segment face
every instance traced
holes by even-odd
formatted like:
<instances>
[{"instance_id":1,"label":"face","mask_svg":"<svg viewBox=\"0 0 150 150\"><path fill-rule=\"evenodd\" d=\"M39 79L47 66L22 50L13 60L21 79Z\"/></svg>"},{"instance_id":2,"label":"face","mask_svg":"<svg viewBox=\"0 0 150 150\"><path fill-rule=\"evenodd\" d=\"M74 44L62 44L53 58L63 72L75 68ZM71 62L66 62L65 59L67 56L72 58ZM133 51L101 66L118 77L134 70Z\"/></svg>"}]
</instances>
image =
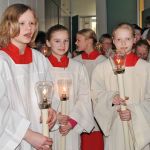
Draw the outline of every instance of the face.
<instances>
[{"instance_id":1,"label":"face","mask_svg":"<svg viewBox=\"0 0 150 150\"><path fill-rule=\"evenodd\" d=\"M47 39L47 46L51 48L51 51L53 55L59 59L60 58L68 51L69 47L69 36L67 31L63 30L61 31L54 31L56 32L52 33L51 38L49 41Z\"/></svg>"},{"instance_id":2,"label":"face","mask_svg":"<svg viewBox=\"0 0 150 150\"><path fill-rule=\"evenodd\" d=\"M78 50L81 51L85 51L87 49L88 41L85 37L85 36L78 34L77 33L76 39L76 43L75 43L77 47Z\"/></svg>"},{"instance_id":3,"label":"face","mask_svg":"<svg viewBox=\"0 0 150 150\"><path fill-rule=\"evenodd\" d=\"M114 34L114 40L113 38L114 46L115 44L117 50L128 53L132 50L132 47L134 42L134 38L131 31L128 29L124 28L120 28L116 30Z\"/></svg>"},{"instance_id":4,"label":"face","mask_svg":"<svg viewBox=\"0 0 150 150\"><path fill-rule=\"evenodd\" d=\"M111 48L112 48L112 40L108 38L105 38L101 45L102 45L102 49L105 51L106 51Z\"/></svg>"},{"instance_id":5,"label":"face","mask_svg":"<svg viewBox=\"0 0 150 150\"><path fill-rule=\"evenodd\" d=\"M148 50L147 46L143 45L137 47L136 52L137 56L145 60L147 60L148 54Z\"/></svg>"},{"instance_id":6,"label":"face","mask_svg":"<svg viewBox=\"0 0 150 150\"><path fill-rule=\"evenodd\" d=\"M140 30L135 29L135 43L140 40L142 35L141 34Z\"/></svg>"},{"instance_id":7,"label":"face","mask_svg":"<svg viewBox=\"0 0 150 150\"><path fill-rule=\"evenodd\" d=\"M20 32L19 35L14 38L11 39L11 41L14 45L19 46L17 47L23 46L31 42L32 37L35 32L36 28L35 18L31 10L28 10L20 16L18 21L19 23L20 28Z\"/></svg>"}]
</instances>

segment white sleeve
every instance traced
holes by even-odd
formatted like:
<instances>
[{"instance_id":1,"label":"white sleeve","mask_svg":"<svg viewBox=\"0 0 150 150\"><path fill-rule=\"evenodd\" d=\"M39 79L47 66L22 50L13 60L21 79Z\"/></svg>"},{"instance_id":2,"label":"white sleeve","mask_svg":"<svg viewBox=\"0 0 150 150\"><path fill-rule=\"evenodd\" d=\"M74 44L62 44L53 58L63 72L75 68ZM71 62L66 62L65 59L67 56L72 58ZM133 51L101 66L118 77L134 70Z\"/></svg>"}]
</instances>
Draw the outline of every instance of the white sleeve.
<instances>
[{"instance_id":1,"label":"white sleeve","mask_svg":"<svg viewBox=\"0 0 150 150\"><path fill-rule=\"evenodd\" d=\"M133 131L135 140L135 144L137 148L138 149L142 149L147 145L150 143L150 112L150 69L148 68L147 67L147 72L149 72L147 75L147 78L145 80L146 84L145 88L145 92L143 88L144 95L144 99L139 101L141 102L129 105L128 107L131 111L132 121L131 119L131 124L130 124Z\"/></svg>"},{"instance_id":2,"label":"white sleeve","mask_svg":"<svg viewBox=\"0 0 150 150\"><path fill-rule=\"evenodd\" d=\"M92 99L94 106L94 115L105 136L108 136L110 133L113 122L117 116L117 112L115 107L112 107L112 100L114 96L117 92L115 91L108 91L106 88L105 81L107 77L105 73L104 73L107 68L105 68L105 64L102 63L97 65L92 74L91 89Z\"/></svg>"},{"instance_id":3,"label":"white sleeve","mask_svg":"<svg viewBox=\"0 0 150 150\"><path fill-rule=\"evenodd\" d=\"M78 73L79 73L78 87L75 88L79 89L77 91L77 100L72 112L71 111L70 117L77 121L77 124L74 129L79 133L81 133L84 129L87 132L91 132L91 131L94 127L94 118L92 108L91 98L90 91L90 86L89 81L88 74L85 67L82 64Z\"/></svg>"},{"instance_id":4,"label":"white sleeve","mask_svg":"<svg viewBox=\"0 0 150 150\"><path fill-rule=\"evenodd\" d=\"M3 150L13 150L19 145L25 134L28 128L30 123L26 120L20 116L12 110L10 109L9 104L9 103L6 92L6 87L4 81L5 81L4 77L3 79L1 73L0 76L0 149ZM9 92L11 92L10 90Z\"/></svg>"}]
</instances>

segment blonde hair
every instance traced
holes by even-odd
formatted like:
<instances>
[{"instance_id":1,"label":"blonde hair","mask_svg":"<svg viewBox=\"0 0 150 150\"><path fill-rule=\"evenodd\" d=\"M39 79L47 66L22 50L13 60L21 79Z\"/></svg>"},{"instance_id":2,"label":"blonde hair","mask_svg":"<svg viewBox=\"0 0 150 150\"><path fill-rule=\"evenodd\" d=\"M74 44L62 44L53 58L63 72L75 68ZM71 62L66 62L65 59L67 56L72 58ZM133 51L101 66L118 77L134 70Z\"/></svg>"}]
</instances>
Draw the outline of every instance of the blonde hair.
<instances>
[{"instance_id":1,"label":"blonde hair","mask_svg":"<svg viewBox=\"0 0 150 150\"><path fill-rule=\"evenodd\" d=\"M88 28L84 29L83 29L77 32L77 34L82 35L87 39L92 39L93 41L93 47L95 47L97 42L97 38L96 34L92 29Z\"/></svg>"},{"instance_id":2,"label":"blonde hair","mask_svg":"<svg viewBox=\"0 0 150 150\"><path fill-rule=\"evenodd\" d=\"M10 6L9 6L5 11L2 16L1 22L0 25L0 47L5 47L10 43L10 39L16 37L18 34L19 36L20 28L18 20L20 16L28 10L31 10L32 11L35 18L36 28L36 30L32 38L30 43L28 45L32 47L34 45L34 41L36 37L38 30L38 23L37 18L34 11L28 6L23 4L14 4Z\"/></svg>"},{"instance_id":3,"label":"blonde hair","mask_svg":"<svg viewBox=\"0 0 150 150\"><path fill-rule=\"evenodd\" d=\"M118 29L126 29L130 31L134 38L135 34L135 33L132 25L128 23L123 23L119 24L116 28L115 27L112 33L112 36L114 39L115 33Z\"/></svg>"}]
</instances>

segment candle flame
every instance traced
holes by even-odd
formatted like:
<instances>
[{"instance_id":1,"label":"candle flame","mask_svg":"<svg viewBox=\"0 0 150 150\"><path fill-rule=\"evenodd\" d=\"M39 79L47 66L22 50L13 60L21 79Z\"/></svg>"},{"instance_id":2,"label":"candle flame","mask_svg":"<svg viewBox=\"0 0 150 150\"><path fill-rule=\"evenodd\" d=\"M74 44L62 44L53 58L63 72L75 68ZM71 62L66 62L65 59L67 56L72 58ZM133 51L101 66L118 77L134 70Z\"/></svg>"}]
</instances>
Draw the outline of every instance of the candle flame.
<instances>
[{"instance_id":1,"label":"candle flame","mask_svg":"<svg viewBox=\"0 0 150 150\"><path fill-rule=\"evenodd\" d=\"M116 59L117 63L120 64L121 60L120 59Z\"/></svg>"},{"instance_id":2,"label":"candle flame","mask_svg":"<svg viewBox=\"0 0 150 150\"><path fill-rule=\"evenodd\" d=\"M63 87L63 92L66 92L66 87Z\"/></svg>"},{"instance_id":3,"label":"candle flame","mask_svg":"<svg viewBox=\"0 0 150 150\"><path fill-rule=\"evenodd\" d=\"M42 92L44 96L47 94L47 89L43 89L43 92Z\"/></svg>"}]
</instances>

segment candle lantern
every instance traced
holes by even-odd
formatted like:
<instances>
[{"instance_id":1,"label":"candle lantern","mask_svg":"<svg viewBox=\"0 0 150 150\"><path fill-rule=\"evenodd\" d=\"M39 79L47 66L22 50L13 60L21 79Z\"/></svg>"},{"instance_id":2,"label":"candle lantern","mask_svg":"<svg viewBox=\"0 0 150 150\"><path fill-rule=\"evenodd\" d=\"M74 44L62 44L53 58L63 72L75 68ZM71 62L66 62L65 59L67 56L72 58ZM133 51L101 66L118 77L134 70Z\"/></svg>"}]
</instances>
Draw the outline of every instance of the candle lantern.
<instances>
[{"instance_id":1,"label":"candle lantern","mask_svg":"<svg viewBox=\"0 0 150 150\"><path fill-rule=\"evenodd\" d=\"M69 99L69 95L71 83L71 80L67 79L60 79L60 81L59 79L57 83L58 85L58 91L61 103L61 111L62 115L67 115L68 113L68 107L67 102ZM65 136L61 136L60 147L61 150L66 150L66 138ZM63 126L63 124L60 125Z\"/></svg>"},{"instance_id":2,"label":"candle lantern","mask_svg":"<svg viewBox=\"0 0 150 150\"><path fill-rule=\"evenodd\" d=\"M39 107L41 109L42 119L42 129L43 135L49 137L49 128L47 122L46 124L48 117L48 110L51 106L53 91L53 83L48 81L39 81L38 83L37 81L35 88L38 101Z\"/></svg>"},{"instance_id":3,"label":"candle lantern","mask_svg":"<svg viewBox=\"0 0 150 150\"><path fill-rule=\"evenodd\" d=\"M110 61L115 75L117 75L118 82L119 94L121 98L125 100L125 92L124 85L123 74L125 71L125 63L126 57L125 52L117 51L115 52L114 52L110 55L109 59ZM124 134L124 139L126 150L130 150L131 148L130 146L129 135L128 122L126 121L122 121L123 128ZM122 111L127 109L125 105L121 105L121 109Z\"/></svg>"},{"instance_id":4,"label":"candle lantern","mask_svg":"<svg viewBox=\"0 0 150 150\"><path fill-rule=\"evenodd\" d=\"M125 60L126 57L125 52L117 51L112 53L111 52L110 58L109 56L112 66L113 70L115 74L119 74L124 73L125 69L125 62L126 58Z\"/></svg>"}]
</instances>

